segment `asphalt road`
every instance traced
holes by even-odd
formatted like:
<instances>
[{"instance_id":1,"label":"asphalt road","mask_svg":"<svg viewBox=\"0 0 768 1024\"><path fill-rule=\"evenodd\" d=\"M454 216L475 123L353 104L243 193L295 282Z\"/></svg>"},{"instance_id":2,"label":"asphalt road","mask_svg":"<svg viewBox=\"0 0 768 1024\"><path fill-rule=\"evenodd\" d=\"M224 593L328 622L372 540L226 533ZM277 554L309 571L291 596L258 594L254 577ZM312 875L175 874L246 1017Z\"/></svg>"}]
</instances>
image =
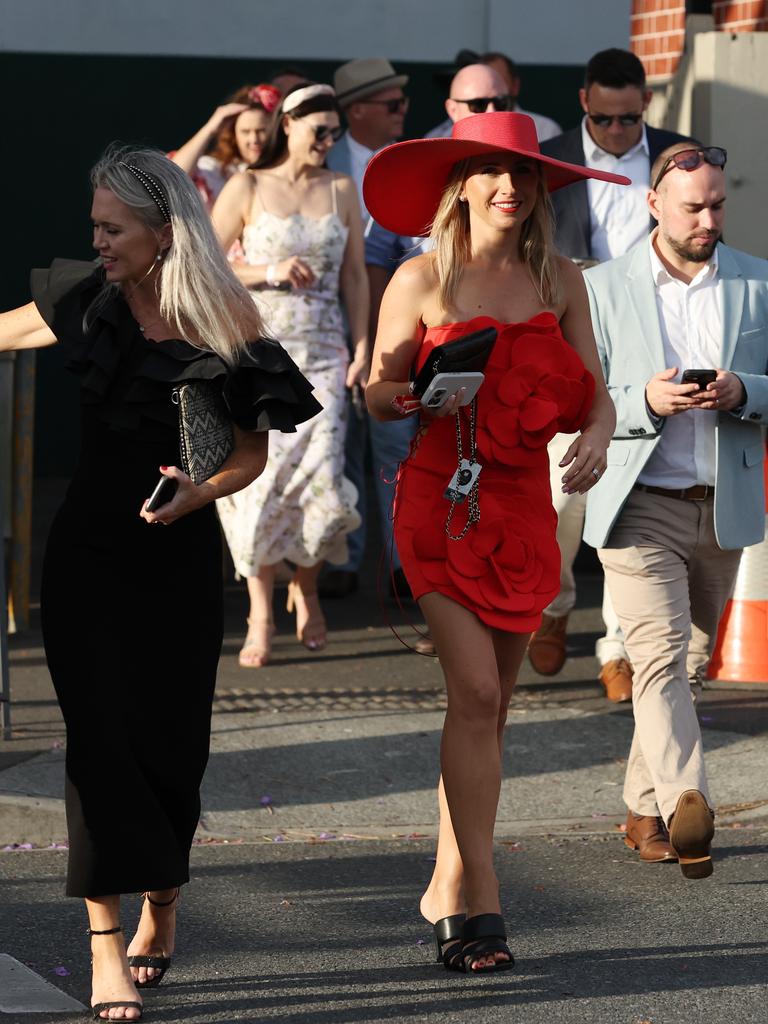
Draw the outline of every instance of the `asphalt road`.
<instances>
[{"instance_id":1,"label":"asphalt road","mask_svg":"<svg viewBox=\"0 0 768 1024\"><path fill-rule=\"evenodd\" d=\"M528 837L520 845L498 844L497 859L516 970L491 977L452 976L431 962L430 930L415 911L418 894L431 869L432 844L422 841L203 845L194 849L192 885L185 891L180 913L180 939L172 970L161 988L146 994L146 1019L167 1024L276 1020L312 1024L371 1024L382 1021L501 1022L583 1024L687 1024L765 1020L768 957L763 892L768 830L748 827L719 834L715 876L702 882L686 882L674 865L645 866L624 848L619 835ZM0 856L4 911L0 925L0 946L80 1001L89 998L88 942L82 905L62 896L65 854L34 850ZM18 1022L73 1024L80 1016L24 1014ZM123 921L128 931L139 910L137 898L126 899Z\"/></svg>"}]
</instances>

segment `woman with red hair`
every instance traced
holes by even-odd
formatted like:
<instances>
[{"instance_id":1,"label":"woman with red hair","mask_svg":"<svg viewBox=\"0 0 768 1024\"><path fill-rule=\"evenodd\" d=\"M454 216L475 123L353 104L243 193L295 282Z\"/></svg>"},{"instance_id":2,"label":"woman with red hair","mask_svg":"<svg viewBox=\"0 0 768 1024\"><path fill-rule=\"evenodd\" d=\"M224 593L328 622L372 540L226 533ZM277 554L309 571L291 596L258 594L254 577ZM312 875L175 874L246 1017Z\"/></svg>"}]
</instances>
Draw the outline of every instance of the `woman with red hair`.
<instances>
[{"instance_id":1,"label":"woman with red hair","mask_svg":"<svg viewBox=\"0 0 768 1024\"><path fill-rule=\"evenodd\" d=\"M253 86L246 85L236 91L223 105L218 107L199 131L176 151L170 154L172 160L192 177L210 212L225 183L232 175L245 169L259 158L270 127L273 113L281 99L281 92L273 85L261 84Z\"/></svg>"}]
</instances>

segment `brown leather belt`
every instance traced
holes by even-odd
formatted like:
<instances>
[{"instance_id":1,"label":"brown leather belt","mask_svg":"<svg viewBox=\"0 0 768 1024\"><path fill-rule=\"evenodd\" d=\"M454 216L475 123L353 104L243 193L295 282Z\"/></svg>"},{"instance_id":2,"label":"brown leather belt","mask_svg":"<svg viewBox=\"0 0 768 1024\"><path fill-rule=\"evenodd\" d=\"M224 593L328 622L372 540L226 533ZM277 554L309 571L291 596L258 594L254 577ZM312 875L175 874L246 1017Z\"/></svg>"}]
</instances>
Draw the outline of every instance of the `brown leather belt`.
<instances>
[{"instance_id":1,"label":"brown leather belt","mask_svg":"<svg viewBox=\"0 0 768 1024\"><path fill-rule=\"evenodd\" d=\"M714 485L695 485L685 489L668 489L656 486L641 484L637 483L634 488L644 492L675 499L689 501L700 502L714 496Z\"/></svg>"}]
</instances>

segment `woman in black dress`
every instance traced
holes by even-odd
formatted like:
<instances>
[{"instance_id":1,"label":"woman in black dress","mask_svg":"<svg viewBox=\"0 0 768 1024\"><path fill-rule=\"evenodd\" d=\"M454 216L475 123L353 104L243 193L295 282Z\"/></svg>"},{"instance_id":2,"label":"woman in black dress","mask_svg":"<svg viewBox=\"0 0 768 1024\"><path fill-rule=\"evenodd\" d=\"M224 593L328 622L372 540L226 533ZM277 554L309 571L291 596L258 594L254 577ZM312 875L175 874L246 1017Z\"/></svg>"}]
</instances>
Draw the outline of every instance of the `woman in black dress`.
<instances>
[{"instance_id":1,"label":"woman in black dress","mask_svg":"<svg viewBox=\"0 0 768 1024\"><path fill-rule=\"evenodd\" d=\"M85 897L92 936L94 1017L137 1021L143 1012L138 988L156 985L168 967L174 939L176 896L189 876L189 851L200 811L199 788L208 755L212 698L222 638L221 549L214 500L247 486L265 468L268 428L288 431L320 410L308 383L277 342L261 339L261 319L250 295L232 273L214 235L200 198L188 176L158 151L112 149L92 170L94 246L101 258L95 263L56 260L48 270L32 272L33 303L0 316L0 349L44 347L59 341L81 383L82 448L79 465L49 534L42 580L42 622L47 659L67 727L66 798L70 844L67 895ZM179 469L179 431L173 389L192 381L216 382L234 425L234 450L214 475L198 486ZM126 953L119 924L120 893L145 893L140 926ZM175 497L152 513L144 506L161 473L177 481Z\"/></svg>"}]
</instances>

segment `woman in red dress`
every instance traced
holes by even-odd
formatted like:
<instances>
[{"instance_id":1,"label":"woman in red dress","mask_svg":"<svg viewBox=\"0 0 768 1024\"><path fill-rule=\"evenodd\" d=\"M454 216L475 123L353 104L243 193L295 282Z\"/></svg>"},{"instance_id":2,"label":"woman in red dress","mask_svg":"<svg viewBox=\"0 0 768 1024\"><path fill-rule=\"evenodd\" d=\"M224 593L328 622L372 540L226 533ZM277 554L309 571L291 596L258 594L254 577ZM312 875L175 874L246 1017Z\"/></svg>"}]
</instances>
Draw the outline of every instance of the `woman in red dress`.
<instances>
[{"instance_id":1,"label":"woman in red dress","mask_svg":"<svg viewBox=\"0 0 768 1024\"><path fill-rule=\"evenodd\" d=\"M521 113L478 114L456 123L452 137L394 144L373 158L366 174L365 201L372 216L390 230L406 235L432 235L434 250L409 260L395 274L383 299L366 399L372 415L384 421L419 411L423 423L397 481L394 534L408 581L425 617L445 676L448 704L441 745L440 824L435 872L421 900L421 912L435 927L438 955L448 969L482 972L512 967L491 851L500 786L502 737L509 700L530 635L559 586L559 556L549 482L547 443L557 431L579 432L563 460L563 489L584 493L602 474L616 418L596 353L585 289L576 265L554 252L548 191L591 176L624 184L628 179L541 157L532 120ZM430 413L409 395L409 378L434 348L488 325L499 331L475 402L462 406L462 391ZM466 501L454 505L443 495L462 457L483 467Z\"/></svg>"}]
</instances>

